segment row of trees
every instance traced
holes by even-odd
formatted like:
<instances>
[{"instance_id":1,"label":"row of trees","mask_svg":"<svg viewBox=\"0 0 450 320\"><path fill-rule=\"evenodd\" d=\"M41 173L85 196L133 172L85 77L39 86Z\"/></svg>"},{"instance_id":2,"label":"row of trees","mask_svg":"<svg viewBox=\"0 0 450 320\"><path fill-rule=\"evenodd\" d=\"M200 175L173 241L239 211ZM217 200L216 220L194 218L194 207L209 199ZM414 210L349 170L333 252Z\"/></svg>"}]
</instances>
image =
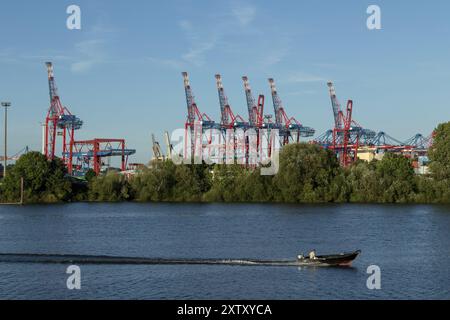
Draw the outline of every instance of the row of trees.
<instances>
[{"instance_id":1,"label":"row of trees","mask_svg":"<svg viewBox=\"0 0 450 320\"><path fill-rule=\"evenodd\" d=\"M30 202L86 201L199 202L274 202L297 203L342 202L399 203L413 202L428 203L450 202L450 122L437 127L434 144L429 153L431 161L431 174L426 176L415 176L410 160L400 155L388 154L380 161L365 162L359 161L345 169L341 168L335 156L332 152L311 144L294 144L284 147L280 154L280 165L278 174L271 176L261 176L259 168L250 169L237 165L176 165L169 161L154 163L139 174L129 179L122 175L114 172L96 178L91 172L84 183L67 177L64 166L60 160L47 161L43 155L33 152L21 157L5 178L0 189L2 201L15 202L20 196L20 176L25 178L25 201Z\"/></svg>"}]
</instances>

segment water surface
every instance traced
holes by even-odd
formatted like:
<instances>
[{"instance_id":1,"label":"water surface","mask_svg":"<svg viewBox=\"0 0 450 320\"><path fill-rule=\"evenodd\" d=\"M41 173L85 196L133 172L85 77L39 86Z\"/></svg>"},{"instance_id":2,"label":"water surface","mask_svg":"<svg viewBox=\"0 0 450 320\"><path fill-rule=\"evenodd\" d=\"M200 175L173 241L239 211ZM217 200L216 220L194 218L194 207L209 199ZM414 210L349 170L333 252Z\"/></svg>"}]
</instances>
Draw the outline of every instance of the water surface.
<instances>
[{"instance_id":1,"label":"water surface","mask_svg":"<svg viewBox=\"0 0 450 320\"><path fill-rule=\"evenodd\" d=\"M261 266L181 265L81 265L82 287L80 291L69 291L66 286L66 264L0 263L0 298L9 299L248 299L450 299L450 207L425 205L324 205L182 204L94 204L78 203L50 206L0 207L0 253L39 253L126 256L159 258L212 259L290 259L313 248L324 254L362 249L362 253L351 268L308 268ZM366 288L367 267L374 264L381 268L381 290L370 290Z\"/></svg>"}]
</instances>

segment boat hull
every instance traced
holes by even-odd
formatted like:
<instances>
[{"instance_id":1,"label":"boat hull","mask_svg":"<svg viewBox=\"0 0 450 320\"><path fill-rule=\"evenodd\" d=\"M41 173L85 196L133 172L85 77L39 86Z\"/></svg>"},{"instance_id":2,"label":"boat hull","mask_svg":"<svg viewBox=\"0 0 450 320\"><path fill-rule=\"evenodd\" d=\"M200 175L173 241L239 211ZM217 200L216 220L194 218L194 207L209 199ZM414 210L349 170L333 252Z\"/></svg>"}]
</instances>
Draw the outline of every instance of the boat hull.
<instances>
[{"instance_id":1,"label":"boat hull","mask_svg":"<svg viewBox=\"0 0 450 320\"><path fill-rule=\"evenodd\" d=\"M306 258L301 260L297 260L301 263L305 263L322 265L329 266L351 266L353 261L356 259L361 252L362 251L358 250L357 251L349 253L345 253L334 255L327 255L317 256L316 259L312 259Z\"/></svg>"}]
</instances>

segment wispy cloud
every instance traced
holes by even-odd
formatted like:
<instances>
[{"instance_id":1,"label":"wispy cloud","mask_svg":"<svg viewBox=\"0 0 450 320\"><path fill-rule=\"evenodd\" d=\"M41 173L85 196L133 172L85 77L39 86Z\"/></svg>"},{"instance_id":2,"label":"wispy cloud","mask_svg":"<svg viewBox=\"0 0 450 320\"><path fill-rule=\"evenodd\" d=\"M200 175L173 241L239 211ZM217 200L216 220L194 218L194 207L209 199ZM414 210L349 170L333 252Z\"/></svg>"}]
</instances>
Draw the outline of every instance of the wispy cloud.
<instances>
[{"instance_id":1,"label":"wispy cloud","mask_svg":"<svg viewBox=\"0 0 450 320\"><path fill-rule=\"evenodd\" d=\"M214 30L207 30L201 29L188 20L182 20L178 23L180 27L185 34L186 39L189 43L189 48L186 52L181 55L182 62L190 64L197 66L201 66L205 63L206 55L209 51L213 50L216 45L218 39L220 35Z\"/></svg>"},{"instance_id":2,"label":"wispy cloud","mask_svg":"<svg viewBox=\"0 0 450 320\"><path fill-rule=\"evenodd\" d=\"M89 71L97 62L93 60L85 60L87 61L82 61L76 62L71 64L71 71L75 73L84 73Z\"/></svg>"},{"instance_id":3,"label":"wispy cloud","mask_svg":"<svg viewBox=\"0 0 450 320\"><path fill-rule=\"evenodd\" d=\"M38 51L31 54L28 52L18 52L14 48L0 49L0 63L19 63L23 64L28 62L33 63L47 61L61 61L70 65L70 68L73 73L81 73L90 71L95 66L102 63L115 62L107 53L106 47L109 40L106 34L116 32L118 29L111 29L104 25L96 24L91 30L87 32L87 36L85 39L74 44L69 53L60 50L50 49Z\"/></svg>"},{"instance_id":4,"label":"wispy cloud","mask_svg":"<svg viewBox=\"0 0 450 320\"><path fill-rule=\"evenodd\" d=\"M188 52L182 55L182 59L194 65L199 66L203 65L205 62L205 55L208 51L212 50L215 46L216 42L213 38L211 41L207 42L202 42L190 48Z\"/></svg>"},{"instance_id":5,"label":"wispy cloud","mask_svg":"<svg viewBox=\"0 0 450 320\"><path fill-rule=\"evenodd\" d=\"M110 48L111 49L121 32L121 30L113 24L108 21L109 17L105 14L103 14L98 19L89 29L83 32L84 38L80 41L74 44L73 57L70 68L73 73L84 73L88 72L98 65L108 63L116 63L120 62L112 56Z\"/></svg>"},{"instance_id":6,"label":"wispy cloud","mask_svg":"<svg viewBox=\"0 0 450 320\"><path fill-rule=\"evenodd\" d=\"M299 72L301 73L294 74L290 76L288 76L286 82L293 83L297 83L316 82L320 82L327 81L326 78L320 76Z\"/></svg>"},{"instance_id":7,"label":"wispy cloud","mask_svg":"<svg viewBox=\"0 0 450 320\"><path fill-rule=\"evenodd\" d=\"M169 67L173 69L181 69L183 66L183 62L179 60L175 59L167 59L152 57L148 57L147 60L148 61L152 63L157 65Z\"/></svg>"},{"instance_id":8,"label":"wispy cloud","mask_svg":"<svg viewBox=\"0 0 450 320\"><path fill-rule=\"evenodd\" d=\"M183 19L178 22L179 27L187 33L192 36L192 32L193 28L192 23L188 20Z\"/></svg>"},{"instance_id":9,"label":"wispy cloud","mask_svg":"<svg viewBox=\"0 0 450 320\"><path fill-rule=\"evenodd\" d=\"M0 50L0 63L17 63L21 64L28 63L33 63L46 61L50 59L53 61L70 61L74 59L74 56L66 55L60 52L54 52L56 51L45 53L38 53L34 54L18 52L18 51L11 48L7 48L9 49L4 49Z\"/></svg>"},{"instance_id":10,"label":"wispy cloud","mask_svg":"<svg viewBox=\"0 0 450 320\"><path fill-rule=\"evenodd\" d=\"M256 7L246 4L235 4L232 9L232 14L237 21L238 21L241 26L247 26L255 19L256 13Z\"/></svg>"},{"instance_id":11,"label":"wispy cloud","mask_svg":"<svg viewBox=\"0 0 450 320\"><path fill-rule=\"evenodd\" d=\"M86 55L98 55L99 51L104 44L105 44L105 40L99 39L91 39L83 41L82 41L75 44L75 47L79 53Z\"/></svg>"},{"instance_id":12,"label":"wispy cloud","mask_svg":"<svg viewBox=\"0 0 450 320\"><path fill-rule=\"evenodd\" d=\"M261 67L269 67L279 63L283 60L283 58L287 56L289 49L288 51L288 46L280 46L280 47L270 50L272 51L265 52L264 56L261 58L260 63Z\"/></svg>"},{"instance_id":13,"label":"wispy cloud","mask_svg":"<svg viewBox=\"0 0 450 320\"><path fill-rule=\"evenodd\" d=\"M317 90L302 90L300 91L295 91L286 93L286 95L293 96L311 95L313 95L317 94Z\"/></svg>"},{"instance_id":14,"label":"wispy cloud","mask_svg":"<svg viewBox=\"0 0 450 320\"><path fill-rule=\"evenodd\" d=\"M200 22L183 19L178 22L179 29L184 33L184 37L188 43L187 50L175 58L171 59L158 58L154 57L150 57L148 61L173 68L178 68L181 66L194 66L198 67L204 65L207 61L208 53L216 49L218 45L229 46L229 43L223 40L228 36L241 35L245 27L247 28L255 19L257 11L255 7L247 4L235 3L230 6L224 15L216 15L205 18L213 20L212 24L206 27ZM267 61L267 64L275 63L272 61ZM272 57L273 61L280 58ZM270 59L270 55L266 58Z\"/></svg>"},{"instance_id":15,"label":"wispy cloud","mask_svg":"<svg viewBox=\"0 0 450 320\"><path fill-rule=\"evenodd\" d=\"M315 63L311 64L312 66L324 68L335 68L339 67L339 65L334 63L322 62L318 62L320 63Z\"/></svg>"},{"instance_id":16,"label":"wispy cloud","mask_svg":"<svg viewBox=\"0 0 450 320\"><path fill-rule=\"evenodd\" d=\"M71 64L71 71L75 73L82 73L90 71L94 66L100 63L105 62L106 56L104 50L105 40L101 39L89 39L76 43L75 47L77 54L79 57L76 61Z\"/></svg>"},{"instance_id":17,"label":"wispy cloud","mask_svg":"<svg viewBox=\"0 0 450 320\"><path fill-rule=\"evenodd\" d=\"M0 62L5 63L13 63L18 62L18 60L16 52L11 48L3 48L1 49L0 50Z\"/></svg>"}]
</instances>

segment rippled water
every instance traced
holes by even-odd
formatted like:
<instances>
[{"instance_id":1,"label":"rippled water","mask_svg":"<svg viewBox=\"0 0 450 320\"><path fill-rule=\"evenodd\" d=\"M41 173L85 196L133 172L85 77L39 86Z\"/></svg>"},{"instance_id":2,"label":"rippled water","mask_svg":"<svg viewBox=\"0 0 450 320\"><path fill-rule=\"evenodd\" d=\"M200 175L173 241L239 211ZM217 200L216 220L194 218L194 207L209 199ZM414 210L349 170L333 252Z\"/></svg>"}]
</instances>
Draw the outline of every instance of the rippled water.
<instances>
[{"instance_id":1,"label":"rippled water","mask_svg":"<svg viewBox=\"0 0 450 320\"><path fill-rule=\"evenodd\" d=\"M297 205L183 204L77 204L48 206L0 207L0 253L36 253L126 256L159 258L214 259L292 259L299 253L314 248L320 253L331 253L361 249L362 253L351 268L310 268L259 266L185 265L81 265L82 287L80 291L69 291L66 286L66 264L0 263L0 298L65 299L178 299L374 299L378 298L397 299L450 299L450 207L421 205L325 205L313 206ZM366 288L367 267L374 264L381 268L381 290L370 290Z\"/></svg>"}]
</instances>

